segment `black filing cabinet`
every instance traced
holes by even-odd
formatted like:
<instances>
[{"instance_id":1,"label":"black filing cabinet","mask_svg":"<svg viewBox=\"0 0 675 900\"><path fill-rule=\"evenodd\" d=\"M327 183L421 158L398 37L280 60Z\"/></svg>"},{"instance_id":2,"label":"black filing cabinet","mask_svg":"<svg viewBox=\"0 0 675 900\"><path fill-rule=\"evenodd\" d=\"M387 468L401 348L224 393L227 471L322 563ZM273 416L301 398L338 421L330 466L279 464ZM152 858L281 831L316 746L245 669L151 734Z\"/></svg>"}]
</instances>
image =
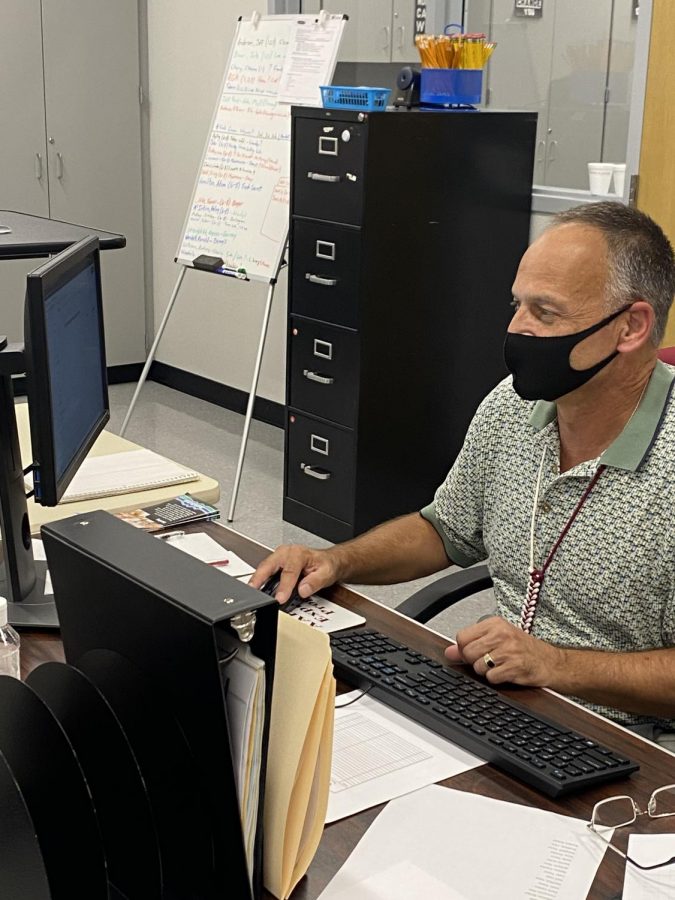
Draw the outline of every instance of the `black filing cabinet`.
<instances>
[{"instance_id":1,"label":"black filing cabinet","mask_svg":"<svg viewBox=\"0 0 675 900\"><path fill-rule=\"evenodd\" d=\"M284 519L333 541L345 540L393 516L419 509L430 501L460 449L471 418L483 397L506 373L501 349L510 315L511 285L521 256L528 244L536 117L535 113L402 111L379 113L293 108Z\"/></svg>"}]
</instances>

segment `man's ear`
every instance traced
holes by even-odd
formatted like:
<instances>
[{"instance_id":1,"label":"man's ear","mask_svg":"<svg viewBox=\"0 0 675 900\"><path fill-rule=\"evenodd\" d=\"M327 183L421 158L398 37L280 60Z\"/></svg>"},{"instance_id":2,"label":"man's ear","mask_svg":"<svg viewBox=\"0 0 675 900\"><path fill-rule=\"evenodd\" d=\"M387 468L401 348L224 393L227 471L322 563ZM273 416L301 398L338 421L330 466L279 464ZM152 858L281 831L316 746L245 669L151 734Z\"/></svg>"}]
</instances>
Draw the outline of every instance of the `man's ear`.
<instances>
[{"instance_id":1,"label":"man's ear","mask_svg":"<svg viewBox=\"0 0 675 900\"><path fill-rule=\"evenodd\" d=\"M634 351L645 345L650 340L654 322L654 311L652 306L645 301L639 300L634 302L621 321L617 351L621 353Z\"/></svg>"}]
</instances>

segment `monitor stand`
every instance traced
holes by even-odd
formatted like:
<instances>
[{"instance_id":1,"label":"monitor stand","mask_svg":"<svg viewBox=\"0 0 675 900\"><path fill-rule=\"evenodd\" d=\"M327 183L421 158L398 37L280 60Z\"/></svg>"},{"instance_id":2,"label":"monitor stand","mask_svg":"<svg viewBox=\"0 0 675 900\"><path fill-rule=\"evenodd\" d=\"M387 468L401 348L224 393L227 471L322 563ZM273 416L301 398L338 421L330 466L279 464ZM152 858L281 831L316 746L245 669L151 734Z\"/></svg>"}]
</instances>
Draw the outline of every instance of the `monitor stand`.
<instances>
[{"instance_id":1,"label":"monitor stand","mask_svg":"<svg viewBox=\"0 0 675 900\"><path fill-rule=\"evenodd\" d=\"M0 572L0 595L8 598L7 610L9 623L18 628L53 629L59 629L59 623L53 595L44 596L45 584L47 573L47 562L38 560L34 562L36 578L33 589L17 603L9 600L12 595L11 586L6 582L4 568Z\"/></svg>"},{"instance_id":2,"label":"monitor stand","mask_svg":"<svg viewBox=\"0 0 675 900\"><path fill-rule=\"evenodd\" d=\"M44 596L46 563L34 560L32 547L23 470L21 460L11 375L25 372L23 344L10 344L0 351L0 510L2 541L2 566L0 570L0 596L5 596L8 602L8 620L10 624L24 628L58 628L58 619L53 598Z\"/></svg>"}]
</instances>

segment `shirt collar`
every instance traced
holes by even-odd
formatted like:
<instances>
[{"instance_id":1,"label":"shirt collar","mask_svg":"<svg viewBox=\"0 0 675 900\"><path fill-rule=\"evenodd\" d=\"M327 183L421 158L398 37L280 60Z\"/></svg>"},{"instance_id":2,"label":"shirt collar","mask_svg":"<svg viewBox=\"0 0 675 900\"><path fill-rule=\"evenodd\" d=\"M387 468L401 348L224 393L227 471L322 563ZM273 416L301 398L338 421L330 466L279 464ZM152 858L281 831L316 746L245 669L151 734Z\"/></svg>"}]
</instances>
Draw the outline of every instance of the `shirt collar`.
<instances>
[{"instance_id":1,"label":"shirt collar","mask_svg":"<svg viewBox=\"0 0 675 900\"><path fill-rule=\"evenodd\" d=\"M659 432L664 413L673 388L673 382L675 378L675 368L657 361L644 394L636 410L622 431L614 441L604 452L600 458L601 464L630 471L636 471L647 456ZM543 430L556 419L557 412L555 402L539 400L534 404L529 421L536 433Z\"/></svg>"}]
</instances>

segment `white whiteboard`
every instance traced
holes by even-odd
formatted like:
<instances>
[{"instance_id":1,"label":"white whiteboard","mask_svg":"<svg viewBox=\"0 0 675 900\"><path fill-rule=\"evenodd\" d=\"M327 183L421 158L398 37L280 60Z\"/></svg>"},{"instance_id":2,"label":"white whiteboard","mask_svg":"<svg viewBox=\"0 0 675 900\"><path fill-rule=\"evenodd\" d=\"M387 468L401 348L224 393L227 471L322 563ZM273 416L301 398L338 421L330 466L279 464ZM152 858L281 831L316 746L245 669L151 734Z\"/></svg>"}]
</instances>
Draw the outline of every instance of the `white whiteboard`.
<instances>
[{"instance_id":1,"label":"white whiteboard","mask_svg":"<svg viewBox=\"0 0 675 900\"><path fill-rule=\"evenodd\" d=\"M221 258L224 266L216 271L269 282L276 277L287 238L289 213L291 103L321 106L319 85L331 83L344 23L342 14L318 16L253 16L251 20L239 21L175 262L188 266L200 255Z\"/></svg>"}]
</instances>

